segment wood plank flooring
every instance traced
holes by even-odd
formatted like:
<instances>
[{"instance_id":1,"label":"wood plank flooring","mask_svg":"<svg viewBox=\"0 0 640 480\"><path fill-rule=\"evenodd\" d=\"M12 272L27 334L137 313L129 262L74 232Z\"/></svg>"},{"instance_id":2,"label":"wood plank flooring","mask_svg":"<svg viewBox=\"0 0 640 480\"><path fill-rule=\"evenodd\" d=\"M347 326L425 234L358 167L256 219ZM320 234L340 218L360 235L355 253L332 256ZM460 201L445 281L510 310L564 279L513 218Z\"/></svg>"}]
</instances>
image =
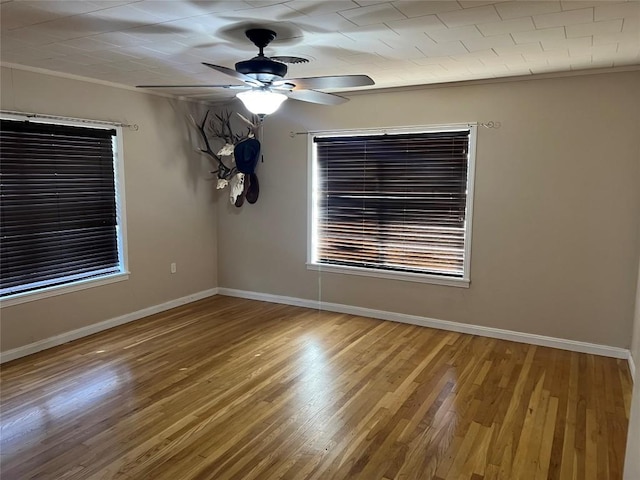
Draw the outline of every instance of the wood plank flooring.
<instances>
[{"instance_id":1,"label":"wood plank flooring","mask_svg":"<svg viewBox=\"0 0 640 480\"><path fill-rule=\"evenodd\" d=\"M630 380L625 361L358 317L218 296L166 312L6 364L1 369L1 410L0 479L5 480L47 479L200 480L288 479L443 480L621 479L631 390Z\"/></svg>"}]
</instances>

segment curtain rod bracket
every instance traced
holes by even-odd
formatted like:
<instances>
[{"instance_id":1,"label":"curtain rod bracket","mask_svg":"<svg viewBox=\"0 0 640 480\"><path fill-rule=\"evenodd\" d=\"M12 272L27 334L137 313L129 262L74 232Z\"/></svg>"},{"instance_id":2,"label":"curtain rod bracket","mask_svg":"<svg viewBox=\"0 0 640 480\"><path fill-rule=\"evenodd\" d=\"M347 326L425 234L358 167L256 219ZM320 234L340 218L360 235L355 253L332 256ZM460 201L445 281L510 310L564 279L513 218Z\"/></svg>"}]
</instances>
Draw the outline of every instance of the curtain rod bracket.
<instances>
[{"instance_id":1,"label":"curtain rod bracket","mask_svg":"<svg viewBox=\"0 0 640 480\"><path fill-rule=\"evenodd\" d=\"M296 132L290 131L289 136L292 138L299 135L307 135L310 133L308 132Z\"/></svg>"}]
</instances>

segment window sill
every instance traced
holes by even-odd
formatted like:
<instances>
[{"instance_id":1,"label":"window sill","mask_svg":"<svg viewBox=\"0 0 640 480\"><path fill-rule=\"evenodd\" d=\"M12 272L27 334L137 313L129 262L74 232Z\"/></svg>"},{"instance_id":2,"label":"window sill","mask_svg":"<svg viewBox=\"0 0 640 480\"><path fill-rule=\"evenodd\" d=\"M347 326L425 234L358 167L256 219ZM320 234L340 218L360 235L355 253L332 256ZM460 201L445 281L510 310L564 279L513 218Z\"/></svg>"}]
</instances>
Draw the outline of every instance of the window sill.
<instances>
[{"instance_id":1,"label":"window sill","mask_svg":"<svg viewBox=\"0 0 640 480\"><path fill-rule=\"evenodd\" d=\"M434 275L405 272L398 272L386 271L356 267L329 265L325 264L307 263L307 269L324 272L372 277L377 278L397 280L440 285L462 288L469 288L470 284L470 280L465 278L460 279Z\"/></svg>"},{"instance_id":2,"label":"window sill","mask_svg":"<svg viewBox=\"0 0 640 480\"><path fill-rule=\"evenodd\" d=\"M6 296L0 300L0 306L2 308L29 302L82 290L96 287L118 282L128 280L129 276L129 272L121 272L97 278L78 281L70 284L59 285L37 290Z\"/></svg>"}]
</instances>

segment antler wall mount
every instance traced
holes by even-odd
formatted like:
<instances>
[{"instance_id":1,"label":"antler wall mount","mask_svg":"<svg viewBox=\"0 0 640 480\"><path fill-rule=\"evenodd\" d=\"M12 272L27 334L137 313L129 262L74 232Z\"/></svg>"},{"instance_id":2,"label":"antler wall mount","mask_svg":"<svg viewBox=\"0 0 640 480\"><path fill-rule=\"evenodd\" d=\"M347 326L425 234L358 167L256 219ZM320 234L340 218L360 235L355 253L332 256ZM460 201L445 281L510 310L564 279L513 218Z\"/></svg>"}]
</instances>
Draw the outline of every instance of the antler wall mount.
<instances>
[{"instance_id":1,"label":"antler wall mount","mask_svg":"<svg viewBox=\"0 0 640 480\"><path fill-rule=\"evenodd\" d=\"M249 203L256 203L259 193L258 180L255 169L260 151L260 143L256 138L262 122L258 116L248 119L236 112L235 115L245 124L245 129L242 134L235 133L232 124L233 113L227 110L212 114L208 109L201 122L197 123L190 117L200 136L202 145L198 150L212 159L217 169L211 172L217 175L217 189L223 189L230 186L230 202L239 207L243 205L245 197ZM212 139L222 145L220 149L212 147ZM235 158L239 154L242 158Z\"/></svg>"}]
</instances>

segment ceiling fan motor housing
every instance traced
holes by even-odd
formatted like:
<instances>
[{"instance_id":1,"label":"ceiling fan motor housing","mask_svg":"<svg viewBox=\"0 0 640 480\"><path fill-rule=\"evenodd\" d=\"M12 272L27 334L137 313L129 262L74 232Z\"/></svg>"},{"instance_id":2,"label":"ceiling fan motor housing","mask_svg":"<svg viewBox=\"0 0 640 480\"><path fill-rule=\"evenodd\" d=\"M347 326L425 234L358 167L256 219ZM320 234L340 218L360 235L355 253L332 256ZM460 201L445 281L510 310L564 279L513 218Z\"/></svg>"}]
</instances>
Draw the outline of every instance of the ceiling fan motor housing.
<instances>
[{"instance_id":1,"label":"ceiling fan motor housing","mask_svg":"<svg viewBox=\"0 0 640 480\"><path fill-rule=\"evenodd\" d=\"M276 80L279 80L285 76L287 72L287 66L279 61L272 60L264 55L264 48L272 41L276 38L277 34L272 30L261 28L250 29L245 32L246 36L259 48L259 55L247 61L242 61L235 64L235 68L237 72L250 76L264 83L270 83Z\"/></svg>"},{"instance_id":2,"label":"ceiling fan motor housing","mask_svg":"<svg viewBox=\"0 0 640 480\"><path fill-rule=\"evenodd\" d=\"M262 82L269 83L280 79L286 75L288 67L283 63L275 61L263 56L258 56L248 60L235 63L235 67L236 71L253 77Z\"/></svg>"}]
</instances>

